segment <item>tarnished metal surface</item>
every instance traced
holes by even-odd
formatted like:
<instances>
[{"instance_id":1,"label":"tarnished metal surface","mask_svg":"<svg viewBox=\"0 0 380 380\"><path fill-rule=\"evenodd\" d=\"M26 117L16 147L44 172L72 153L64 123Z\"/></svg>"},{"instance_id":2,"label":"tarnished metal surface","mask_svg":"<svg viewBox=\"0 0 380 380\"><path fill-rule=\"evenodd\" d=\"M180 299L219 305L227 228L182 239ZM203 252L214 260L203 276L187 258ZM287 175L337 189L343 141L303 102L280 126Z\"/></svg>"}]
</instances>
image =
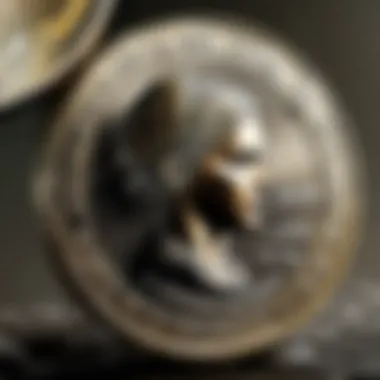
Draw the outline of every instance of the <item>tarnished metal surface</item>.
<instances>
[{"instance_id":1,"label":"tarnished metal surface","mask_svg":"<svg viewBox=\"0 0 380 380\"><path fill-rule=\"evenodd\" d=\"M55 81L67 71L71 69L76 62L92 49L103 31L109 19L116 2L115 0L22 0L13 0L0 3L0 108L8 107L30 96Z\"/></svg>"},{"instance_id":2,"label":"tarnished metal surface","mask_svg":"<svg viewBox=\"0 0 380 380\"><path fill-rule=\"evenodd\" d=\"M264 348L293 333L323 306L346 271L360 228L360 180L355 153L352 149L349 123L323 80L292 51L266 32L219 21L183 19L155 25L135 32L118 42L88 73L65 109L63 117L55 126L36 180L35 195L46 229L56 246L55 254L70 278L94 309L124 337L176 358L211 360L241 356ZM235 87L242 88L249 94L244 99L259 99L259 109L262 113L266 147L259 168L265 178L264 205L265 223L254 225L260 243L248 232L235 227L227 229L234 245L229 254L240 253L255 280L251 280L242 293L222 301L209 297L203 298L189 289L177 288L161 278L153 279L153 286L160 294L147 293L136 287L128 266L136 255L136 249L148 240L142 231L156 215L161 216L155 197L163 184L163 196L172 189L155 177L134 199L146 191L154 198L147 212L123 212L122 202L114 209L108 207L99 214L99 198L94 197L97 187L110 184L110 177L97 176L97 159L102 141L120 127L142 93L159 79L173 78L182 90L185 110L189 108L193 94L186 81L200 80L202 86L227 85L227 90L213 89L209 94L214 100L224 94L233 94ZM232 183L232 193L241 188L230 158L217 161L217 170ZM152 167L154 176L159 172L166 153L167 148L137 168L138 173ZM126 278L109 255L125 256L128 264ZM197 231L190 233L195 242L207 235L203 222L197 222ZM208 101L199 103L196 114L208 117ZM233 118L233 137L238 139L239 123ZM253 154L255 164L247 171L251 173L258 169L257 157ZM205 250L197 261L203 269ZM107 166L107 156L101 156L100 163ZM152 122L158 128L161 115ZM190 130L195 133L199 125L194 123ZM146 133L147 144L154 139ZM232 199L233 209L240 209Z\"/></svg>"}]
</instances>

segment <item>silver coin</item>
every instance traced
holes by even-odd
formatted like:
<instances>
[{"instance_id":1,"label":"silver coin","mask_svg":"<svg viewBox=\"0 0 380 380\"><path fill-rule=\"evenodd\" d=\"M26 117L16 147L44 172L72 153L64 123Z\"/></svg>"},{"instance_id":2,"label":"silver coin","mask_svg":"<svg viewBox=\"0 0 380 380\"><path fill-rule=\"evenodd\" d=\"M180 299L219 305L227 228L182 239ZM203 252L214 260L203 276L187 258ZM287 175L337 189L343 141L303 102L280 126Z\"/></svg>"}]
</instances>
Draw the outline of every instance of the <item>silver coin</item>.
<instances>
[{"instance_id":1,"label":"silver coin","mask_svg":"<svg viewBox=\"0 0 380 380\"><path fill-rule=\"evenodd\" d=\"M224 20L195 18L171 20L143 27L120 38L89 71L72 97L63 116L53 129L37 175L35 193L44 226L57 247L55 253L68 276L94 310L123 337L175 358L203 360L220 360L247 355L280 341L311 319L330 297L347 270L359 236L362 210L361 162L349 119L324 80L298 53L267 31ZM153 266L145 272L138 288L131 273L120 270L120 256L129 264L142 252L148 253L140 262L143 267L152 259L149 235L135 233L156 223L160 214L154 194L163 184L156 178L146 190L142 189L125 203L119 191L101 201L93 195L100 183L108 189L113 180L103 175L97 180L95 166L107 171L108 150L97 160L100 144L108 139L121 144L126 140L140 159L134 169L162 173L193 173L190 166L178 167L184 152L192 149L175 149L182 137L189 145L211 133L205 133L216 126L229 134L228 144L215 154L204 155L214 177L220 178L232 196L215 208L235 216L249 215L222 227L206 221L184 203L174 209L185 211L191 227L187 229L190 244L181 252L191 257L176 259L218 289L242 283L242 289L216 296L214 292L202 294L187 285L155 272ZM133 108L157 82L175 86L175 97L165 96L153 102L153 108L139 116L140 124L131 116ZM176 194L181 179L176 185L163 187L163 192ZM160 247L165 233L157 233L154 247ZM248 271L247 281L237 281L235 277ZM165 170L156 169L167 159L176 165L165 165ZM265 251L269 251L271 260L260 260ZM292 257L276 260L276 256L291 253ZM133 137L134 127L141 135L140 139ZM216 192L208 198L211 203L218 196ZM169 257L158 257L167 266ZM140 200L151 199L147 208ZM226 229L229 243L223 245ZM328 257L322 269L319 263ZM116 135L121 127L125 133ZM116 244L115 230L119 231Z\"/></svg>"}]
</instances>

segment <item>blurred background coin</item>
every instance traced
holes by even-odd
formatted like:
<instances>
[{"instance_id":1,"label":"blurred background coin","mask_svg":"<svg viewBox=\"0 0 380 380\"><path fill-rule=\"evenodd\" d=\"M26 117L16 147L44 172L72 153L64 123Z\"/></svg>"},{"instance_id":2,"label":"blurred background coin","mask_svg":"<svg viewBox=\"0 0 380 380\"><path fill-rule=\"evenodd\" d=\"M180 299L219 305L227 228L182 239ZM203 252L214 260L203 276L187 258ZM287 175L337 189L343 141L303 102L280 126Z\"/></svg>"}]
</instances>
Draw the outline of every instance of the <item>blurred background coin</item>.
<instances>
[{"instance_id":1,"label":"blurred background coin","mask_svg":"<svg viewBox=\"0 0 380 380\"><path fill-rule=\"evenodd\" d=\"M6 108L25 99L46 87L67 72L87 53L91 50L105 28L116 3L116 0L9 0L0 2L0 109Z\"/></svg>"}]
</instances>

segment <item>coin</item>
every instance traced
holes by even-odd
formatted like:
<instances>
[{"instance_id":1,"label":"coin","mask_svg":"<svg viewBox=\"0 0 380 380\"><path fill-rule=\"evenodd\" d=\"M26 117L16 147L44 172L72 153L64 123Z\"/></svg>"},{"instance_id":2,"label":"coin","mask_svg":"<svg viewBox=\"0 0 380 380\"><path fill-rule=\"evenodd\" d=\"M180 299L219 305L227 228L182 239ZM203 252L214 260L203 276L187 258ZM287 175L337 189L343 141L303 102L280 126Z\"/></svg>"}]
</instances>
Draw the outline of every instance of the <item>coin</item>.
<instances>
[{"instance_id":1,"label":"coin","mask_svg":"<svg viewBox=\"0 0 380 380\"><path fill-rule=\"evenodd\" d=\"M87 0L15 0L3 2L0 6L0 108L7 108L27 98L56 81L65 73L72 69L77 62L91 50L103 31L116 4L115 0L106 1L98 0L93 1Z\"/></svg>"},{"instance_id":2,"label":"coin","mask_svg":"<svg viewBox=\"0 0 380 380\"><path fill-rule=\"evenodd\" d=\"M333 92L317 72L293 49L267 31L225 20L186 18L159 22L126 34L96 62L71 99L65 113L52 131L36 180L36 195L43 224L57 248L54 254L78 291L85 296L88 305L125 339L178 359L201 360L219 360L240 357L280 342L314 317L331 296L348 268L358 240L362 214L361 161L348 117ZM129 191L137 172L144 176L138 191Z\"/></svg>"}]
</instances>

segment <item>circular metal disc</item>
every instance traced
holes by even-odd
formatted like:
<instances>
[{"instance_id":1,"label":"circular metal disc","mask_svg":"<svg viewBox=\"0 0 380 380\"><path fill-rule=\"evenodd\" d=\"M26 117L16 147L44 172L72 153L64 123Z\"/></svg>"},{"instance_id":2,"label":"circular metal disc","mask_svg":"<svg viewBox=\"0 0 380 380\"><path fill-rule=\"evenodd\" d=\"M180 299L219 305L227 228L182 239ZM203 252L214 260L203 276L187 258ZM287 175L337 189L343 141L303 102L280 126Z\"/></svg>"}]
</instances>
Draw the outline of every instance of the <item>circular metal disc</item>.
<instances>
[{"instance_id":1,"label":"circular metal disc","mask_svg":"<svg viewBox=\"0 0 380 380\"><path fill-rule=\"evenodd\" d=\"M63 75L82 57L92 48L104 29L117 0L104 1L100 0L15 0L2 2L0 6L0 109L8 107L43 89Z\"/></svg>"},{"instance_id":2,"label":"circular metal disc","mask_svg":"<svg viewBox=\"0 0 380 380\"><path fill-rule=\"evenodd\" d=\"M36 196L45 226L57 249L54 253L69 277L94 310L124 338L133 340L151 349L179 359L218 360L242 356L261 349L280 341L311 319L330 297L346 270L355 247L361 223L361 195L357 153L347 119L328 87L316 72L283 43L264 31L230 22L205 19L184 19L164 22L140 29L121 38L91 69L69 101L62 116L53 129L36 182ZM237 84L259 100L263 115L262 129L266 136L264 159L266 184L264 194L268 220L260 232L260 248L251 248L249 239L247 253L260 267L244 301L239 307L225 307L227 322L223 320L224 312L212 313L213 303L187 303L186 295L176 297L175 292L166 294L166 301L193 307L179 317L177 313L155 299L142 296L125 280L110 257L112 233L104 232L109 224L102 222L93 207L92 188L96 146L111 127L109 122L128 112L145 88L161 78L192 78L202 84L218 73ZM133 223L117 225L122 235L138 236ZM230 93L220 90L212 93L220 99ZM274 280L275 287L269 292L263 291L273 282L264 279ZM163 293L169 288L156 286ZM224 310L220 303L214 310ZM151 136L146 136L147 142L155 139ZM269 215L277 215L272 223ZM131 249L125 254L134 255Z\"/></svg>"}]
</instances>

